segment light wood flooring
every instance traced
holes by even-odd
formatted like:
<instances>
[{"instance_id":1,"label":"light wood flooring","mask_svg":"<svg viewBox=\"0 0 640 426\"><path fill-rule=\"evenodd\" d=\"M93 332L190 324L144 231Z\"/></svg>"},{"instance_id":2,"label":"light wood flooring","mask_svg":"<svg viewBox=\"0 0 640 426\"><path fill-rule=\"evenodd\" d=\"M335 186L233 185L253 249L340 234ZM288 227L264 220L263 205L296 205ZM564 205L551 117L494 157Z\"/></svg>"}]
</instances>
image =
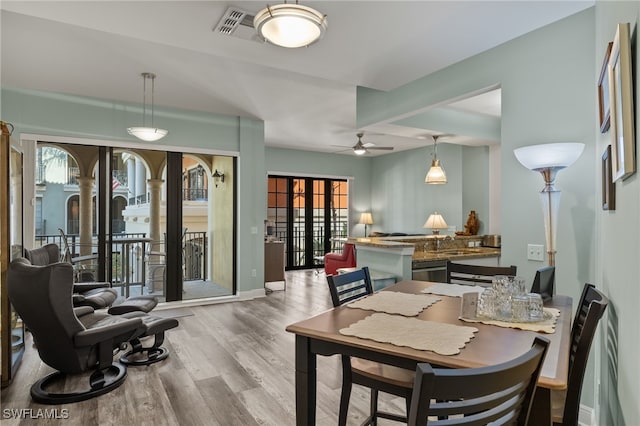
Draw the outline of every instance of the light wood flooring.
<instances>
[{"instance_id":1,"label":"light wood flooring","mask_svg":"<svg viewBox=\"0 0 640 426\"><path fill-rule=\"evenodd\" d=\"M58 406L47 406L33 403L28 395L31 384L53 370L41 362L27 332L27 351L12 385L2 390L0 417L3 426L16 425L219 425L224 426L267 425L282 426L295 424L294 353L294 336L284 331L287 325L319 313L332 307L324 275L316 275L313 270L287 272L287 291L275 291L261 299L180 309L188 316L179 317L180 327L167 331L165 343L171 354L167 360L147 367L130 367L125 384L110 393L88 401ZM341 380L339 356L318 357L317 425L337 425ZM355 385L351 397L349 425L360 425L369 411L369 390ZM43 413L37 410L53 408L66 410L67 419L12 419L8 409L30 409L33 416ZM383 394L380 399L380 408L399 413L404 413L404 400ZM380 420L379 425L396 425L400 423Z\"/></svg>"}]
</instances>

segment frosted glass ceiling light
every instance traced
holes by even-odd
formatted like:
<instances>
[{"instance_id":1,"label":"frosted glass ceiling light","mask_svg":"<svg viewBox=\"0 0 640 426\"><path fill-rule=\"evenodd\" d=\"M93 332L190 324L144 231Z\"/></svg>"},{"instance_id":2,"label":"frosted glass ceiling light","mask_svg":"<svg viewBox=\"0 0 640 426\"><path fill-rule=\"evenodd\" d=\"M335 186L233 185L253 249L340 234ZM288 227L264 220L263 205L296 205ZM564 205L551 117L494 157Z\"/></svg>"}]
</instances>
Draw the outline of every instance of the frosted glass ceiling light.
<instances>
[{"instance_id":1,"label":"frosted glass ceiling light","mask_svg":"<svg viewBox=\"0 0 640 426\"><path fill-rule=\"evenodd\" d=\"M156 141L164 137L168 134L168 130L153 127L154 117L154 82L156 75L153 73L146 72L141 74L143 78L143 125L140 127L128 127L126 132L144 141L151 142ZM151 127L146 127L146 85L147 79L151 80Z\"/></svg>"},{"instance_id":2,"label":"frosted glass ceiling light","mask_svg":"<svg viewBox=\"0 0 640 426\"><path fill-rule=\"evenodd\" d=\"M439 136L433 136L434 144L434 150L432 156L432 161L431 166L425 178L425 183L430 184L446 184L447 180L445 172L437 158L437 140Z\"/></svg>"},{"instance_id":3,"label":"frosted glass ceiling light","mask_svg":"<svg viewBox=\"0 0 640 426\"><path fill-rule=\"evenodd\" d=\"M581 143L554 143L528 146L515 149L514 154L521 164L531 170L541 173L545 182L545 186L540 193L540 198L542 205L545 223L545 233L549 266L555 266L557 219L561 192L554 187L555 177L558 172L574 163L580 157L585 145Z\"/></svg>"},{"instance_id":4,"label":"frosted glass ceiling light","mask_svg":"<svg viewBox=\"0 0 640 426\"><path fill-rule=\"evenodd\" d=\"M267 7L256 14L254 18L254 26L258 34L266 40L273 44L283 47L290 48L295 48L307 46L322 38L327 27L327 21L326 16L314 9L306 6L300 5L296 2L295 4L289 4L285 3Z\"/></svg>"}]
</instances>

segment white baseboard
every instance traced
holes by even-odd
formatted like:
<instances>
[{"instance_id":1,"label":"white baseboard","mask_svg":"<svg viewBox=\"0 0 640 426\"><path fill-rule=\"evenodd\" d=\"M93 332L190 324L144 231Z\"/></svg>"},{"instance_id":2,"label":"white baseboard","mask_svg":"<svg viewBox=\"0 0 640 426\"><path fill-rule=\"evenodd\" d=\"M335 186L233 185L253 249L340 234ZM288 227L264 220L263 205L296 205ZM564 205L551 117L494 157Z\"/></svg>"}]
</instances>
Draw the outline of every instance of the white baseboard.
<instances>
[{"instance_id":1,"label":"white baseboard","mask_svg":"<svg viewBox=\"0 0 640 426\"><path fill-rule=\"evenodd\" d=\"M578 415L578 424L581 426L597 426L597 422L595 418L595 412L593 408L581 404Z\"/></svg>"},{"instance_id":2,"label":"white baseboard","mask_svg":"<svg viewBox=\"0 0 640 426\"><path fill-rule=\"evenodd\" d=\"M190 300L169 302L161 302L155 309L159 310L166 309L172 309L188 307L209 305L214 304L225 303L235 301L241 301L250 300L266 296L266 291L264 287L257 289L239 292L237 295L223 296Z\"/></svg>"}]
</instances>

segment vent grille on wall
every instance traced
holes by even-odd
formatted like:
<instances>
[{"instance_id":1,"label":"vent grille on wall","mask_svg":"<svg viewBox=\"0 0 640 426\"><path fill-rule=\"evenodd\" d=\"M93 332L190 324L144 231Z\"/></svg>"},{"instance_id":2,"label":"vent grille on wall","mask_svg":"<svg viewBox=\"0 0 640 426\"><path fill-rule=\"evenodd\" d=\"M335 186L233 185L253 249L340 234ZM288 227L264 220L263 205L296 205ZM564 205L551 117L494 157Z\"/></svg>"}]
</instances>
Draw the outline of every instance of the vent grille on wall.
<instances>
[{"instance_id":1,"label":"vent grille on wall","mask_svg":"<svg viewBox=\"0 0 640 426\"><path fill-rule=\"evenodd\" d=\"M260 38L256 33L253 24L254 15L235 7L229 7L214 28L213 31L217 33L247 40L262 42Z\"/></svg>"}]
</instances>

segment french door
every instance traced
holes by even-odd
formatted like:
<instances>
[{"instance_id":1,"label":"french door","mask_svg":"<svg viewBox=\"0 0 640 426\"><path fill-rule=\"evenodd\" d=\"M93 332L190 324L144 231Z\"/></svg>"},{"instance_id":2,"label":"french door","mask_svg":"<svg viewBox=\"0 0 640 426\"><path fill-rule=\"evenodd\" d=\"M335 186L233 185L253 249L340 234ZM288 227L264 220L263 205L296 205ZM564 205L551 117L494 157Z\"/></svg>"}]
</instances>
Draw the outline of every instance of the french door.
<instances>
[{"instance_id":1,"label":"french door","mask_svg":"<svg viewBox=\"0 0 640 426\"><path fill-rule=\"evenodd\" d=\"M335 250L339 250L348 230L348 185L346 180L323 178L283 176L273 175L268 178L268 220L267 227L273 227L276 238L285 242L286 260L286 269L306 269L320 266L325 253Z\"/></svg>"}]
</instances>

